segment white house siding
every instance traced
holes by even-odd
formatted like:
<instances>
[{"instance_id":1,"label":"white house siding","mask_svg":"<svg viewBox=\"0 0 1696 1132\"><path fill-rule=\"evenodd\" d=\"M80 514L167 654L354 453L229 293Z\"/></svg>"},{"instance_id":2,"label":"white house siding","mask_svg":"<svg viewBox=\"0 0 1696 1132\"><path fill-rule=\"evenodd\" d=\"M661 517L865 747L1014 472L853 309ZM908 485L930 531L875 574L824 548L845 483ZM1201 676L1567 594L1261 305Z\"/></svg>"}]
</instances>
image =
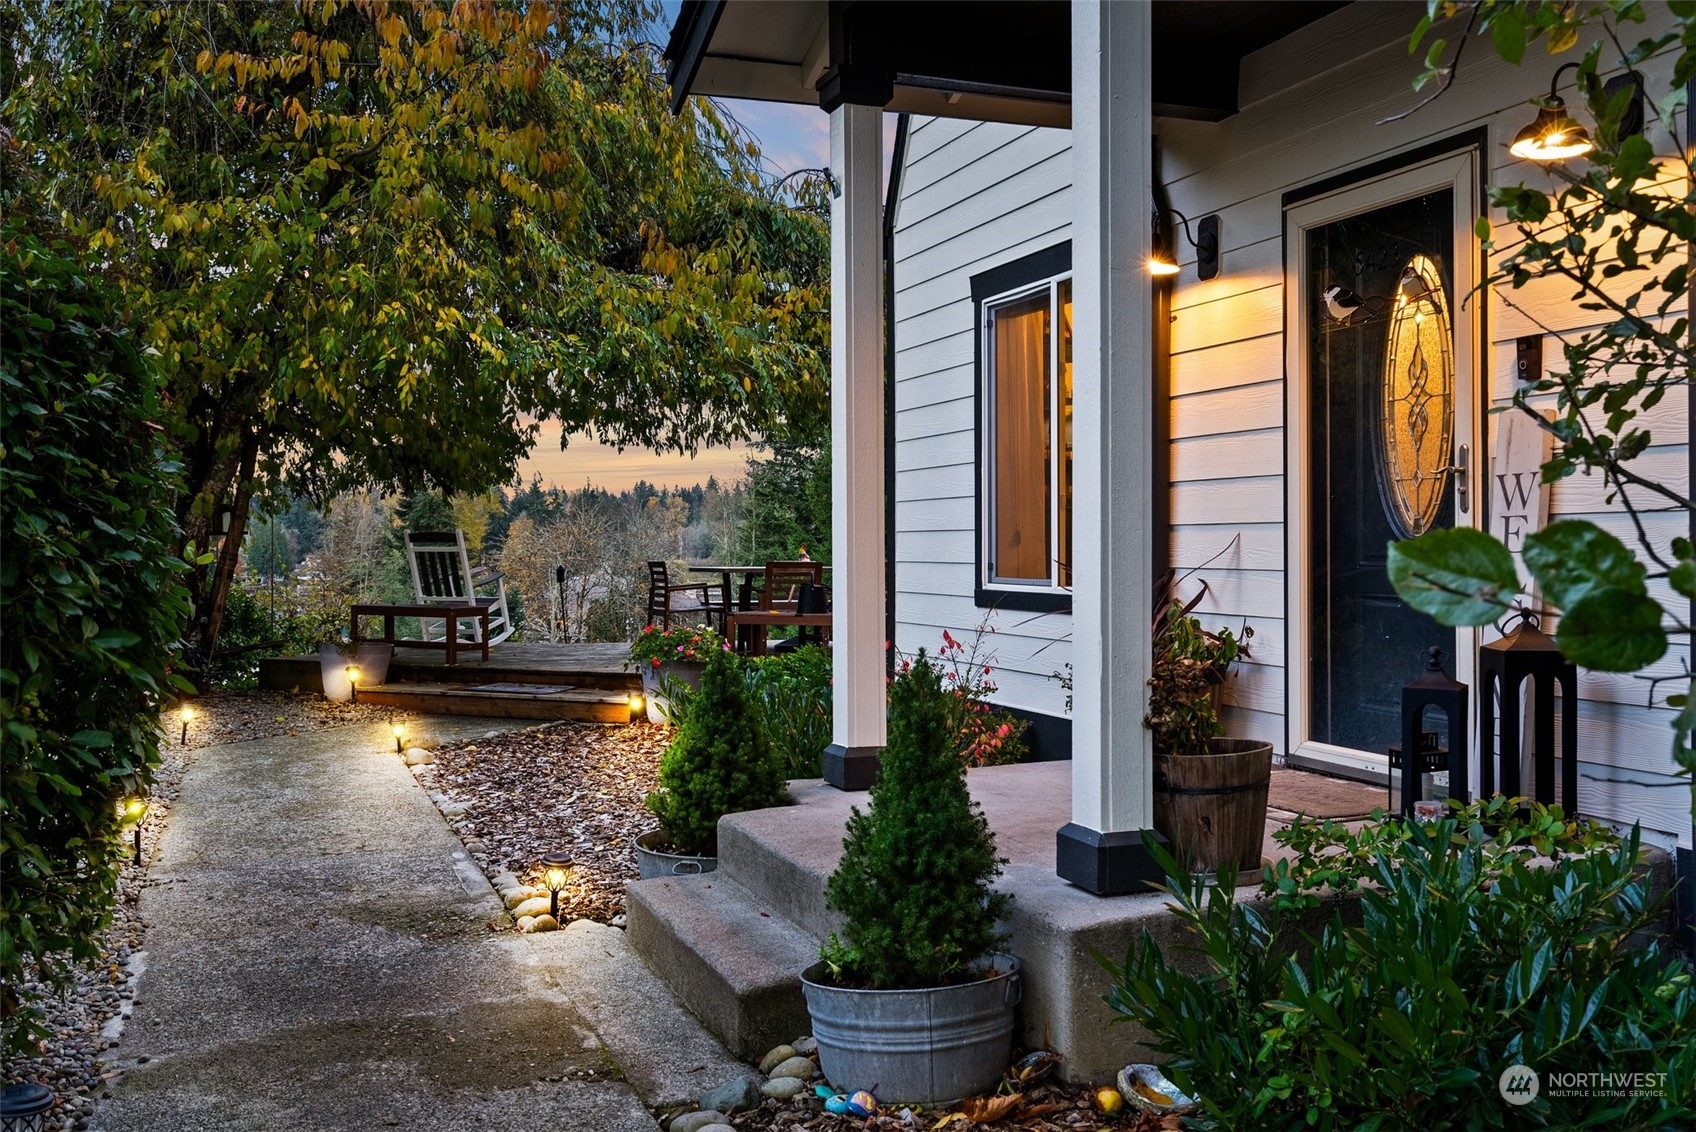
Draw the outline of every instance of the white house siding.
<instances>
[{"instance_id":1,"label":"white house siding","mask_svg":"<svg viewBox=\"0 0 1696 1132\"><path fill-rule=\"evenodd\" d=\"M1172 328L1172 558L1179 569L1200 568L1211 589L1199 610L1207 624L1252 625L1254 658L1228 686L1226 719L1232 733L1271 738L1281 750L1286 740L1285 324L1283 194L1482 126L1489 131L1485 159L1491 184L1554 178L1505 152L1558 63L1532 51L1519 69L1499 63L1484 45L1474 43L1448 92L1403 121L1378 122L1415 104L1405 37L1423 12L1423 4L1352 5L1244 61L1242 111L1221 124L1160 121L1161 168L1174 207L1189 217L1219 214L1222 273L1206 283L1195 280L1192 250L1183 246ZM1066 238L1066 133L926 120L912 129L896 228L897 464L897 595L901 647L909 649L974 625L971 275ZM1647 705L1648 685L1629 676L1583 673L1581 677L1580 794L1586 812L1677 836L1690 845L1689 784L1672 776L1670 711ZM1016 706L1058 715L1064 696L1046 677L1065 660L1066 616L998 615L1003 700ZM1549 285L1515 298L1528 314L1489 302L1482 368L1497 404L1508 399L1517 336L1582 329L1594 319ZM1681 389L1647 416L1656 441L1638 467L1687 490L1687 397ZM1631 541L1629 521L1605 502L1599 482L1576 476L1553 487L1550 517L1591 517ZM1688 524L1683 511L1650 514L1645 525L1664 540ZM1668 67L1651 62L1644 69L1651 91L1665 87ZM1654 671L1675 673L1689 654L1682 645ZM1545 340L1545 362L1559 364L1559 340Z\"/></svg>"}]
</instances>

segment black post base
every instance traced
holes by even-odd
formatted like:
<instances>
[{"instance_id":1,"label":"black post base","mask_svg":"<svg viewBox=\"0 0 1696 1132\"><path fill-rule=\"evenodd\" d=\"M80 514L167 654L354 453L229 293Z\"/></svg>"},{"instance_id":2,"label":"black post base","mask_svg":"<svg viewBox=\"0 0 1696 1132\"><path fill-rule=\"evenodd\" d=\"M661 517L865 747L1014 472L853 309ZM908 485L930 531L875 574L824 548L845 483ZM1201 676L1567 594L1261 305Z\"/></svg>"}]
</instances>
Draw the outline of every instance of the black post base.
<instances>
[{"instance_id":1,"label":"black post base","mask_svg":"<svg viewBox=\"0 0 1696 1132\"><path fill-rule=\"evenodd\" d=\"M1057 832L1057 874L1063 879L1094 894L1106 896L1143 893L1164 880L1164 873L1144 845L1145 836L1164 846L1167 838L1152 830L1103 833L1074 823L1069 823Z\"/></svg>"},{"instance_id":2,"label":"black post base","mask_svg":"<svg viewBox=\"0 0 1696 1132\"><path fill-rule=\"evenodd\" d=\"M880 764L881 748L875 747L850 748L838 743L833 743L825 748L823 755L823 778L828 784L845 791L867 791L876 780Z\"/></svg>"}]
</instances>

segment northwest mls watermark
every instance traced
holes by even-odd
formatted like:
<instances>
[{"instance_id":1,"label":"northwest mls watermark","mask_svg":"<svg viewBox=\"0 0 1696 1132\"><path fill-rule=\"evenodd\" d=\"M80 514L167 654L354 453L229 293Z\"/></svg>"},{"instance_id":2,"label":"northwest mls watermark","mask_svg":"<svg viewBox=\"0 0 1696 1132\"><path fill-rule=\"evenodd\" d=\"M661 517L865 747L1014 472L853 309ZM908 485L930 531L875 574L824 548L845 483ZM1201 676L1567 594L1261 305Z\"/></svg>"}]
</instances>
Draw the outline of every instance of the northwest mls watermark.
<instances>
[{"instance_id":1,"label":"northwest mls watermark","mask_svg":"<svg viewBox=\"0 0 1696 1132\"><path fill-rule=\"evenodd\" d=\"M1666 1096L1666 1072L1590 1072L1564 1071L1541 1074L1519 1063L1504 1069L1498 1080L1498 1092L1507 1103L1518 1106L1528 1104L1541 1095L1551 1098L1601 1098L1616 1099Z\"/></svg>"}]
</instances>

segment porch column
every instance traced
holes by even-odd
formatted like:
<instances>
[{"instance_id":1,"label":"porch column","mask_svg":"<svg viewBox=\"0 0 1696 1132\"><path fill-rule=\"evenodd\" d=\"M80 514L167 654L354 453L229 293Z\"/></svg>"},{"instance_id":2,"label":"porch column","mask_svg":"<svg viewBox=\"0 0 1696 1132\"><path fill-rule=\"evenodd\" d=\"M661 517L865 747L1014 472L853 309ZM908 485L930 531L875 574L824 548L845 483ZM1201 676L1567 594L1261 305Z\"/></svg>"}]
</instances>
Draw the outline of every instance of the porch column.
<instances>
[{"instance_id":1,"label":"porch column","mask_svg":"<svg viewBox=\"0 0 1696 1132\"><path fill-rule=\"evenodd\" d=\"M875 107L844 104L831 110L831 170L835 178L831 224L831 340L833 628L833 741L823 755L825 781L843 790L864 790L872 784L886 740L885 695L885 596L883 328L881 206L881 111Z\"/></svg>"},{"instance_id":2,"label":"porch column","mask_svg":"<svg viewBox=\"0 0 1696 1132\"><path fill-rule=\"evenodd\" d=\"M1074 295L1074 528L1072 821L1058 832L1057 873L1064 879L1100 895L1144 891L1143 882L1161 876L1141 843L1152 824L1152 748L1143 720L1147 704L1154 561L1154 492L1166 488L1152 483L1153 415L1170 409L1153 401L1151 321L1153 290L1144 266L1151 247L1152 124L1150 74L1151 22L1148 4L1098 2L1075 4L1072 23L1072 108Z\"/></svg>"}]
</instances>

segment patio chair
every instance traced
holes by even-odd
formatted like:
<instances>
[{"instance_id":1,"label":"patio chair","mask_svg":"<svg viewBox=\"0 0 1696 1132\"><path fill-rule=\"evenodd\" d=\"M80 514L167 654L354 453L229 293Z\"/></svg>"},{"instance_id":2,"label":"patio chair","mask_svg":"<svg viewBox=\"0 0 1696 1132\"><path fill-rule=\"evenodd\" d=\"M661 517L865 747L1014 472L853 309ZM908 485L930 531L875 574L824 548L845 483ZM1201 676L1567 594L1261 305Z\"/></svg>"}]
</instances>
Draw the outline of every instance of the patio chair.
<instances>
[{"instance_id":1,"label":"patio chair","mask_svg":"<svg viewBox=\"0 0 1696 1132\"><path fill-rule=\"evenodd\" d=\"M767 561L764 583L759 596L759 608L765 612L802 613L820 613L828 611L828 591L822 586L824 564L809 560ZM802 628L792 637L772 642L764 651L769 652L789 651L809 643L820 643L823 634L817 629ZM763 628L755 628L755 632L768 632Z\"/></svg>"},{"instance_id":2,"label":"patio chair","mask_svg":"<svg viewBox=\"0 0 1696 1132\"><path fill-rule=\"evenodd\" d=\"M707 624L715 625L722 633L725 627L726 603L723 584L713 582L691 583L674 583L670 580L668 564L664 561L649 561L650 584L647 605L647 622L669 629L673 617L679 615L694 615L704 618Z\"/></svg>"},{"instance_id":3,"label":"patio chair","mask_svg":"<svg viewBox=\"0 0 1696 1132\"><path fill-rule=\"evenodd\" d=\"M474 604L488 608L489 645L498 644L512 635L514 628L508 608L503 574L481 567L473 568L470 564L462 530L446 532L407 531L404 537L416 598L419 604ZM421 618L421 635L427 640L445 639L446 619ZM481 627L477 621L460 621L459 626L461 639L480 643Z\"/></svg>"}]
</instances>

